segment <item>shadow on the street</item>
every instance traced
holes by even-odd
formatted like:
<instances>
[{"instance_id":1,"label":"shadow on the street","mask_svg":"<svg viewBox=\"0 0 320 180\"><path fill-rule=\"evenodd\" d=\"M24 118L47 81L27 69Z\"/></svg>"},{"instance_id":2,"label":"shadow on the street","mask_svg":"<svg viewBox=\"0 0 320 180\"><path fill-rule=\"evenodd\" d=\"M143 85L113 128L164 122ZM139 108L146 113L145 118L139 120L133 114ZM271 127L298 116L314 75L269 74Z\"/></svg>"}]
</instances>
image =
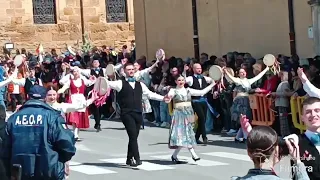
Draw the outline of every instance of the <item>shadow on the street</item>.
<instances>
[{"instance_id":1,"label":"shadow on the street","mask_svg":"<svg viewBox=\"0 0 320 180\"><path fill-rule=\"evenodd\" d=\"M217 140L211 141L213 140L209 140L208 143L208 145L218 146L225 147L233 148L242 149L247 149L246 144L244 143L237 143L233 141L229 141Z\"/></svg>"},{"instance_id":2,"label":"shadow on the street","mask_svg":"<svg viewBox=\"0 0 320 180\"><path fill-rule=\"evenodd\" d=\"M81 165L97 166L100 167L109 167L113 168L111 167L118 168L122 168L129 169L138 170L135 168L133 168L129 166L125 165L118 164L112 163L82 163Z\"/></svg>"},{"instance_id":3,"label":"shadow on the street","mask_svg":"<svg viewBox=\"0 0 320 180\"><path fill-rule=\"evenodd\" d=\"M173 161L165 160L143 160L143 161L156 164L163 165L176 165L178 164L171 162ZM183 161L182 160L180 164L188 164L188 162Z\"/></svg>"},{"instance_id":4,"label":"shadow on the street","mask_svg":"<svg viewBox=\"0 0 320 180\"><path fill-rule=\"evenodd\" d=\"M162 145L167 145L169 143L167 142L162 142L158 143L148 144L149 146Z\"/></svg>"},{"instance_id":5,"label":"shadow on the street","mask_svg":"<svg viewBox=\"0 0 320 180\"><path fill-rule=\"evenodd\" d=\"M120 128L108 127L104 128L101 129L103 129L116 130L125 130L125 128L124 127Z\"/></svg>"}]
</instances>

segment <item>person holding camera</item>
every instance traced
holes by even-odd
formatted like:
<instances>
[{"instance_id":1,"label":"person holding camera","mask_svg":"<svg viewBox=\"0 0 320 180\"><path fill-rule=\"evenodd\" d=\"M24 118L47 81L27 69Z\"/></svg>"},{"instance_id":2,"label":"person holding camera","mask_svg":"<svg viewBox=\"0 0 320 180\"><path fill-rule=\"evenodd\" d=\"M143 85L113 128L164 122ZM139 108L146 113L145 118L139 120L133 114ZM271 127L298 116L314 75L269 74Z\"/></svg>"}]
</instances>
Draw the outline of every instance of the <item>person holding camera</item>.
<instances>
[{"instance_id":1,"label":"person holding camera","mask_svg":"<svg viewBox=\"0 0 320 180\"><path fill-rule=\"evenodd\" d=\"M254 164L254 168L249 170L247 174L243 177L235 176L230 179L235 180L253 180L257 179L276 180L281 180L281 178L277 176L273 169L276 164L280 161L280 154L284 153L282 150L286 151L287 150L295 163L295 180L309 180L307 172L306 167L301 161L299 147L297 139L286 138L282 144L283 139L278 138L277 132L270 127L266 126L259 126L252 128L250 125L248 120L245 115L241 115L241 124L244 131L249 132L247 140L247 148L248 154Z\"/></svg>"}]
</instances>

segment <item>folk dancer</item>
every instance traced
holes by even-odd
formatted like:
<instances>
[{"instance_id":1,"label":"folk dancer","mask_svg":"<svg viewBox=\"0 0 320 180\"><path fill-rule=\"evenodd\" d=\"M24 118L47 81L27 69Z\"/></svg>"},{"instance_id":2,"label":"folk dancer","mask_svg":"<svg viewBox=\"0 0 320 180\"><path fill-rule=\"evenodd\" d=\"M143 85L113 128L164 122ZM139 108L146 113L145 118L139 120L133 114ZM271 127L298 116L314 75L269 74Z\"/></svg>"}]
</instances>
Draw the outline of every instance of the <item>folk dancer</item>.
<instances>
[{"instance_id":1,"label":"folk dancer","mask_svg":"<svg viewBox=\"0 0 320 180\"><path fill-rule=\"evenodd\" d=\"M73 79L70 78L69 82L66 83L62 88L58 90L58 94L62 94L63 93L68 89L69 89L69 93L70 95L68 101L68 103L81 103L81 101L85 101L85 95L84 97L86 86L90 86L95 83L95 79L94 77L89 80L84 78L80 78L79 68L74 68L72 71ZM75 138L76 141L80 141L79 136L79 129L82 129L89 128L89 123L87 107L82 109L76 112L72 112L67 114L67 124L73 126Z\"/></svg>"},{"instance_id":2,"label":"folk dancer","mask_svg":"<svg viewBox=\"0 0 320 180\"><path fill-rule=\"evenodd\" d=\"M93 92L91 98L79 104L80 103L58 103L57 100L57 92L52 88L48 90L48 91L45 99L46 103L54 109L60 111L62 116L65 117L65 113L68 113L75 112L82 109L87 107L94 102L97 98L98 97L96 92ZM67 178L69 177L69 161L65 163L66 170L65 168L66 179Z\"/></svg>"},{"instance_id":3,"label":"folk dancer","mask_svg":"<svg viewBox=\"0 0 320 180\"><path fill-rule=\"evenodd\" d=\"M303 88L310 97L303 101L303 111L302 120L307 128L306 132L299 136L299 141L300 153L302 161L307 168L307 170L310 180L316 180L320 179L320 107L320 89L317 88L309 81L302 68L299 68L297 72L303 84Z\"/></svg>"},{"instance_id":4,"label":"folk dancer","mask_svg":"<svg viewBox=\"0 0 320 180\"><path fill-rule=\"evenodd\" d=\"M92 66L92 68L90 69L79 69L81 74L82 75L87 77L94 76L97 78L100 77L105 77L106 75L106 68L102 68L100 67L100 63L98 59L93 59ZM89 108L91 113L92 113L94 118L95 122L94 128L99 132L101 131L101 126L100 122L101 120L101 116L103 112L103 107L98 107L95 103L91 104ZM114 67L117 72L123 65L123 63L120 63ZM88 88L87 92L91 91L93 89L93 85L92 85ZM72 69L73 69L73 67L69 67Z\"/></svg>"},{"instance_id":5,"label":"folk dancer","mask_svg":"<svg viewBox=\"0 0 320 180\"><path fill-rule=\"evenodd\" d=\"M167 95L171 99L169 100L173 99L174 103L174 108L173 112L172 121L169 133L169 149L176 149L171 157L172 162L179 164L182 163L178 160L177 155L183 147L187 147L191 154L194 161L200 160L195 151L193 147L197 144L197 140L193 128L193 126L195 119L193 107L191 102L193 97L202 96L208 93L212 89L216 82L212 81L212 83L208 86L202 90L198 90L190 88L184 88L185 82L185 78L182 76L175 77L175 81L177 85L176 88L171 88Z\"/></svg>"},{"instance_id":6,"label":"folk dancer","mask_svg":"<svg viewBox=\"0 0 320 180\"><path fill-rule=\"evenodd\" d=\"M120 108L120 116L123 123L126 129L129 139L128 147L126 164L130 166L137 166L142 164L139 153L138 143L137 141L139 133L143 118L142 115L142 94L146 94L149 98L149 99L153 99L159 101L167 100L169 99L162 96L152 92L147 88L145 84L142 83L135 80L134 75L134 67L132 63L127 63L124 67L124 71L126 75L126 78L122 80L112 81L108 81L109 87L117 91L118 93L118 100Z\"/></svg>"},{"instance_id":7,"label":"folk dancer","mask_svg":"<svg viewBox=\"0 0 320 180\"><path fill-rule=\"evenodd\" d=\"M252 114L249 99L249 93L248 93L251 89L251 85L263 77L266 72L269 71L269 67L266 67L264 70L254 77L249 79L247 77L247 73L245 69L241 68L239 71L239 77L235 77L233 76L228 72L226 68L223 68L224 73L226 77L230 79L236 86L234 90L236 94L230 111L231 111L231 121L236 122L236 124L240 127L239 119L241 114L246 115L246 117L252 120ZM245 141L247 137L247 133L243 133L243 132L242 128L239 128L235 140L235 142L243 142ZM241 141L240 138L244 138Z\"/></svg>"},{"instance_id":8,"label":"folk dancer","mask_svg":"<svg viewBox=\"0 0 320 180\"><path fill-rule=\"evenodd\" d=\"M198 144L202 144L203 143L199 140L200 136L202 136L203 142L205 145L209 142L208 141L206 134L206 130L205 126L207 114L207 110L208 108L213 111L207 100L206 95L202 96L192 96L192 107L198 117L198 128L197 126L195 137ZM202 75L202 68L200 64L196 63L193 66L193 71L194 75L186 77L185 81L189 86L191 88L197 90L202 90L206 88L213 80L209 77L205 76Z\"/></svg>"}]
</instances>

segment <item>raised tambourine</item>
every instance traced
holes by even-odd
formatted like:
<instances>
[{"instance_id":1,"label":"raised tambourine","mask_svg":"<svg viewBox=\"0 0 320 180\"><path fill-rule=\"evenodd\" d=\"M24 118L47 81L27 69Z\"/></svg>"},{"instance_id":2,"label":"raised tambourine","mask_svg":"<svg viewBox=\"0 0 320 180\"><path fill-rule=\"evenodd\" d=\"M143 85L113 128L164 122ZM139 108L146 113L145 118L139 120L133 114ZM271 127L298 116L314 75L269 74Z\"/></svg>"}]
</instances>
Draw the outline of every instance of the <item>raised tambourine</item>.
<instances>
[{"instance_id":1,"label":"raised tambourine","mask_svg":"<svg viewBox=\"0 0 320 180\"><path fill-rule=\"evenodd\" d=\"M275 65L273 64L277 61L276 60L275 56L271 54L268 54L264 56L263 61L264 64L269 67Z\"/></svg>"},{"instance_id":2,"label":"raised tambourine","mask_svg":"<svg viewBox=\"0 0 320 180\"><path fill-rule=\"evenodd\" d=\"M71 46L67 46L67 50L70 51L68 52L74 56L77 54L73 51Z\"/></svg>"},{"instance_id":3,"label":"raised tambourine","mask_svg":"<svg viewBox=\"0 0 320 180\"><path fill-rule=\"evenodd\" d=\"M107 76L111 76L115 75L115 69L113 64L108 64L106 68L106 74Z\"/></svg>"},{"instance_id":4,"label":"raised tambourine","mask_svg":"<svg viewBox=\"0 0 320 180\"><path fill-rule=\"evenodd\" d=\"M280 71L280 67L279 63L280 64L277 60L275 56L271 54L266 54L268 55L265 55L263 59L263 63L270 68L270 69L274 74L278 74Z\"/></svg>"},{"instance_id":5,"label":"raised tambourine","mask_svg":"<svg viewBox=\"0 0 320 180\"><path fill-rule=\"evenodd\" d=\"M17 67L19 66L23 63L24 59L22 55L16 55L14 59L14 62L13 62L16 68Z\"/></svg>"},{"instance_id":6,"label":"raised tambourine","mask_svg":"<svg viewBox=\"0 0 320 180\"><path fill-rule=\"evenodd\" d=\"M97 78L95 83L93 89L94 90L98 93L98 96L103 96L108 93L109 87L107 79L103 77L98 77L100 78Z\"/></svg>"},{"instance_id":7,"label":"raised tambourine","mask_svg":"<svg viewBox=\"0 0 320 180\"><path fill-rule=\"evenodd\" d=\"M221 67L216 65L212 65L209 70L209 77L211 77L214 81L218 81L221 80L222 76L222 69Z\"/></svg>"},{"instance_id":8,"label":"raised tambourine","mask_svg":"<svg viewBox=\"0 0 320 180\"><path fill-rule=\"evenodd\" d=\"M165 59L165 53L163 49L159 49L158 51L157 49L156 56L157 60L160 60L161 61Z\"/></svg>"}]
</instances>

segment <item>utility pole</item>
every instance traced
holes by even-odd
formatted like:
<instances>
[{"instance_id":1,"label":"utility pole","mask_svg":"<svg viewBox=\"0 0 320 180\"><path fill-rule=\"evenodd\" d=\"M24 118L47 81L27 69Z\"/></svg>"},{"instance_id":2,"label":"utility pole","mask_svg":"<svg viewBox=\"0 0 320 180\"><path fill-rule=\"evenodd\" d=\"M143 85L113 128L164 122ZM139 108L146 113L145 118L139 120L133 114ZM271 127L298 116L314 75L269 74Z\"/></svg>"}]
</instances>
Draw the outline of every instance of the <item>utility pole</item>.
<instances>
[{"instance_id":1,"label":"utility pole","mask_svg":"<svg viewBox=\"0 0 320 180\"><path fill-rule=\"evenodd\" d=\"M81 25L81 30L82 36L81 34L82 38L82 44L86 43L85 42L85 38L84 35L85 35L84 20L84 11L83 4L83 0L80 0L80 11Z\"/></svg>"}]
</instances>

